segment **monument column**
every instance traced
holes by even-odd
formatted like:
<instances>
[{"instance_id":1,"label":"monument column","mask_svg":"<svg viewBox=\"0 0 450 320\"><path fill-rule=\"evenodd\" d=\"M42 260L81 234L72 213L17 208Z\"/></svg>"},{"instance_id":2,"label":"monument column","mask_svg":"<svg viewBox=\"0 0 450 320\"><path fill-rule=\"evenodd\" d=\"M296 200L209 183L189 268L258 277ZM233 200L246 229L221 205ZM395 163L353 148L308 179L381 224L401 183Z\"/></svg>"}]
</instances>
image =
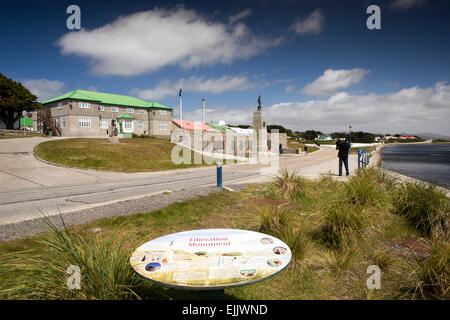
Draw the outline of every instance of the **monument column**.
<instances>
[{"instance_id":1,"label":"monument column","mask_svg":"<svg viewBox=\"0 0 450 320\"><path fill-rule=\"evenodd\" d=\"M257 109L253 114L253 121L254 139L257 139L252 143L256 143L256 149L258 153L267 152L267 138L266 117L265 112L262 108L261 101L261 95L258 98L258 105Z\"/></svg>"}]
</instances>

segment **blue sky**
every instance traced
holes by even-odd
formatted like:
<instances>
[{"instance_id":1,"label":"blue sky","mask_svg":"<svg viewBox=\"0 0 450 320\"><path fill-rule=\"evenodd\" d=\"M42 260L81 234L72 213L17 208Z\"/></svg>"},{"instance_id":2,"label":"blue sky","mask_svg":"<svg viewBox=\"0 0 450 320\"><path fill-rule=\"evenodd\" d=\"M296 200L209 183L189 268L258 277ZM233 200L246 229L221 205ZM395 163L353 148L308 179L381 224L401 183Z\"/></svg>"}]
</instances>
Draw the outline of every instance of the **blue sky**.
<instances>
[{"instance_id":1,"label":"blue sky","mask_svg":"<svg viewBox=\"0 0 450 320\"><path fill-rule=\"evenodd\" d=\"M430 131L449 135L450 87L447 82L450 74L450 1L404 0L356 1L211 1L16 1L3 0L0 15L0 72L23 83L43 100L74 89L84 89L137 96L145 100L156 101L174 107L178 116L178 88L183 87L183 113L185 119L199 120L201 99L206 98L207 120L217 122L222 119L231 124L250 123L252 111L260 94L270 123L283 125L294 130L316 129L328 132L346 130L351 123L353 129L384 133ZM71 31L66 28L67 8L72 3L81 8L81 31ZM366 26L367 6L377 4L381 10L381 30L369 30Z\"/></svg>"}]
</instances>

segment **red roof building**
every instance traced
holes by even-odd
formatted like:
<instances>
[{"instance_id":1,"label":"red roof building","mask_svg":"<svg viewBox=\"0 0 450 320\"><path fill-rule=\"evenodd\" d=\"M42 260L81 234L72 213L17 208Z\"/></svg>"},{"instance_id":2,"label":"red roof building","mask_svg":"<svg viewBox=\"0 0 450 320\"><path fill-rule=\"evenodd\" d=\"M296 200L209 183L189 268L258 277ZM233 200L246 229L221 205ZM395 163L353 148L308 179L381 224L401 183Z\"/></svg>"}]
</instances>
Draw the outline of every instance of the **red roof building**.
<instances>
[{"instance_id":1,"label":"red roof building","mask_svg":"<svg viewBox=\"0 0 450 320\"><path fill-rule=\"evenodd\" d=\"M182 125L183 129L188 130L201 130L209 132L220 132L208 126L207 124L199 122L195 122L183 120L182 123ZM181 128L181 120L172 120L172 121L177 128Z\"/></svg>"}]
</instances>

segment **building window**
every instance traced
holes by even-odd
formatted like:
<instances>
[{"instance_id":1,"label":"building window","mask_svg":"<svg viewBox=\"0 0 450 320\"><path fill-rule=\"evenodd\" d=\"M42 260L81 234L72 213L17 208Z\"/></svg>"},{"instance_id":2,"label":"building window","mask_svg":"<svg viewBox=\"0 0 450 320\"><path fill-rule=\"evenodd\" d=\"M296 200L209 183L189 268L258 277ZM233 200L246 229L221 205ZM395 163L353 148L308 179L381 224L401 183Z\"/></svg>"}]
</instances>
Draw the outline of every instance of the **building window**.
<instances>
[{"instance_id":1,"label":"building window","mask_svg":"<svg viewBox=\"0 0 450 320\"><path fill-rule=\"evenodd\" d=\"M61 117L61 127L64 128L66 127L66 121L65 117Z\"/></svg>"},{"instance_id":2,"label":"building window","mask_svg":"<svg viewBox=\"0 0 450 320\"><path fill-rule=\"evenodd\" d=\"M91 117L87 116L79 116L78 119L78 127L89 128L91 127Z\"/></svg>"},{"instance_id":3,"label":"building window","mask_svg":"<svg viewBox=\"0 0 450 320\"><path fill-rule=\"evenodd\" d=\"M161 116L165 116L166 114L166 110L160 110L159 113Z\"/></svg>"},{"instance_id":4,"label":"building window","mask_svg":"<svg viewBox=\"0 0 450 320\"><path fill-rule=\"evenodd\" d=\"M100 124L100 128L103 129L108 129L108 123L109 123L108 119L102 118L101 117Z\"/></svg>"},{"instance_id":5,"label":"building window","mask_svg":"<svg viewBox=\"0 0 450 320\"><path fill-rule=\"evenodd\" d=\"M137 121L137 129L139 130L143 130L144 128L144 126L143 121Z\"/></svg>"},{"instance_id":6,"label":"building window","mask_svg":"<svg viewBox=\"0 0 450 320\"><path fill-rule=\"evenodd\" d=\"M160 121L159 124L159 130L163 130L161 131L167 130L167 122Z\"/></svg>"},{"instance_id":7,"label":"building window","mask_svg":"<svg viewBox=\"0 0 450 320\"><path fill-rule=\"evenodd\" d=\"M80 108L90 109L91 108L91 104L87 102L80 102L79 105Z\"/></svg>"},{"instance_id":8,"label":"building window","mask_svg":"<svg viewBox=\"0 0 450 320\"><path fill-rule=\"evenodd\" d=\"M119 112L119 108L117 107L111 107L111 112Z\"/></svg>"},{"instance_id":9,"label":"building window","mask_svg":"<svg viewBox=\"0 0 450 320\"><path fill-rule=\"evenodd\" d=\"M131 130L132 128L132 120L130 119L125 119L124 124L124 129L127 130Z\"/></svg>"},{"instance_id":10,"label":"building window","mask_svg":"<svg viewBox=\"0 0 450 320\"><path fill-rule=\"evenodd\" d=\"M101 104L98 108L98 110L102 112L105 111L105 107L102 105Z\"/></svg>"},{"instance_id":11,"label":"building window","mask_svg":"<svg viewBox=\"0 0 450 320\"><path fill-rule=\"evenodd\" d=\"M140 110L141 115L142 114L146 114L148 112L145 110Z\"/></svg>"},{"instance_id":12,"label":"building window","mask_svg":"<svg viewBox=\"0 0 450 320\"><path fill-rule=\"evenodd\" d=\"M134 109L132 108L128 108L127 111L127 113L134 113Z\"/></svg>"},{"instance_id":13,"label":"building window","mask_svg":"<svg viewBox=\"0 0 450 320\"><path fill-rule=\"evenodd\" d=\"M57 108L58 110L62 109L63 105L61 102L59 104L58 102Z\"/></svg>"}]
</instances>

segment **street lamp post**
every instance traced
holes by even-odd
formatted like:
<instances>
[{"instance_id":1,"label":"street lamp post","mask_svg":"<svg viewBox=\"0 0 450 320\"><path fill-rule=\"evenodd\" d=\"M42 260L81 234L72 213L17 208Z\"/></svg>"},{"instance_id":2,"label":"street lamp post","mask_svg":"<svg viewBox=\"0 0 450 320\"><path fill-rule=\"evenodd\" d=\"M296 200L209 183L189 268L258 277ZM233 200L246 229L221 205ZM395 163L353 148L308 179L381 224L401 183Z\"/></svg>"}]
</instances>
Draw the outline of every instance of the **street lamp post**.
<instances>
[{"instance_id":1,"label":"street lamp post","mask_svg":"<svg viewBox=\"0 0 450 320\"><path fill-rule=\"evenodd\" d=\"M351 154L351 128L352 128L350 124L349 129L350 129L349 132L349 144L350 146L349 151Z\"/></svg>"}]
</instances>

